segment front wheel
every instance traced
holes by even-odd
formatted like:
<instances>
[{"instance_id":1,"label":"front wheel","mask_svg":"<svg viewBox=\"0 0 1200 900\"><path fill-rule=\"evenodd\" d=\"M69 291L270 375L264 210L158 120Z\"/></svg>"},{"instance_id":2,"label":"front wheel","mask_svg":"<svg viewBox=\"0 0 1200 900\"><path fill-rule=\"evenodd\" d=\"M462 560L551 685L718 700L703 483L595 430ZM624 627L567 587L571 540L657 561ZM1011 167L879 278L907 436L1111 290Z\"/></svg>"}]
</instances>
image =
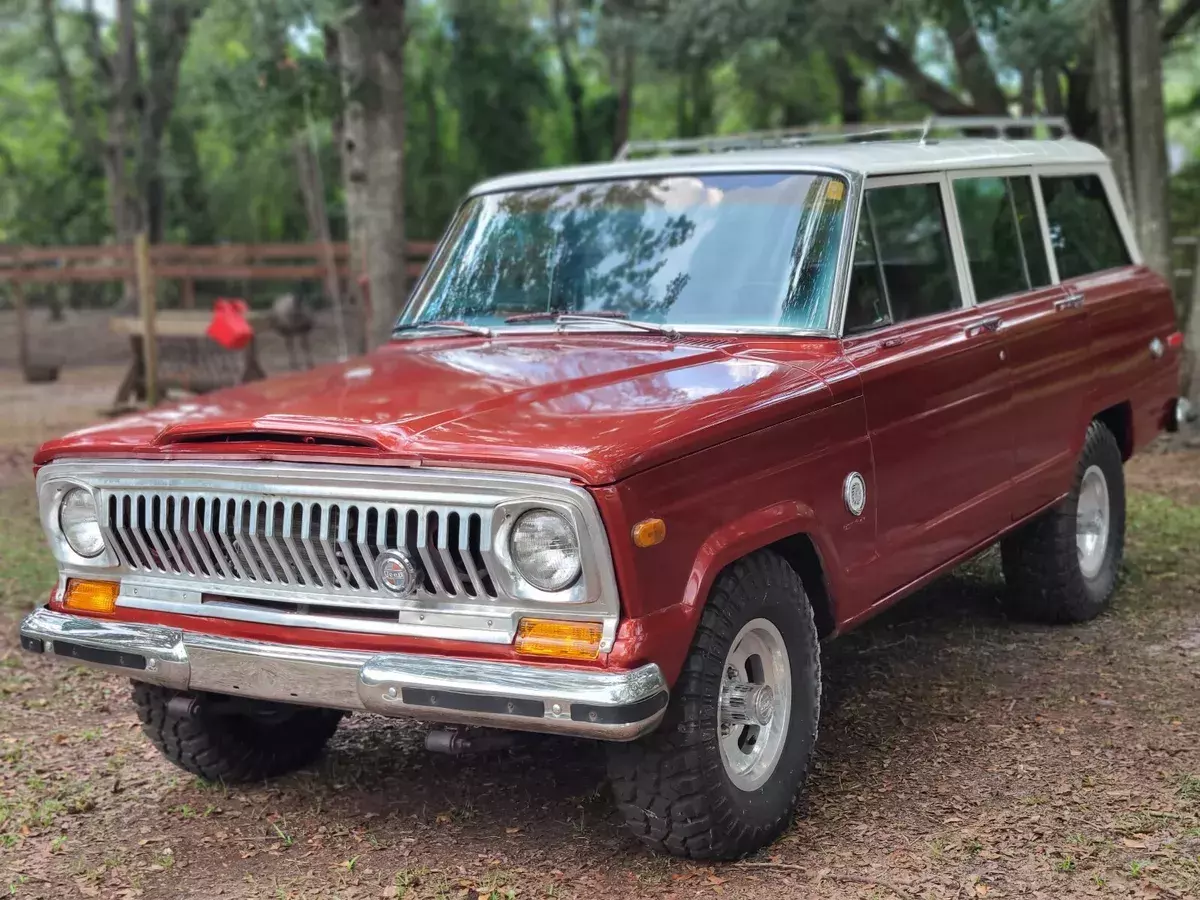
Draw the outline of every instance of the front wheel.
<instances>
[{"instance_id":1,"label":"front wheel","mask_svg":"<svg viewBox=\"0 0 1200 900\"><path fill-rule=\"evenodd\" d=\"M1113 433L1099 421L1091 422L1078 462L1072 492L1058 505L1001 541L1002 564L1007 587L1007 603L1011 610L1024 617L1054 623L1076 623L1091 620L1106 608L1115 590L1123 555L1126 511L1122 454Z\"/></svg>"},{"instance_id":2,"label":"front wheel","mask_svg":"<svg viewBox=\"0 0 1200 900\"><path fill-rule=\"evenodd\" d=\"M617 803L629 829L649 848L699 860L740 858L769 844L788 827L803 787L816 740L820 701L819 643L812 610L799 576L779 555L762 550L733 564L719 576L705 609L661 727L653 734L633 744L612 744L609 748L609 773Z\"/></svg>"},{"instance_id":3,"label":"front wheel","mask_svg":"<svg viewBox=\"0 0 1200 900\"><path fill-rule=\"evenodd\" d=\"M232 783L256 781L293 772L315 760L344 715L339 711L204 694L188 694L136 681L133 685L133 699L145 734L171 763L210 782Z\"/></svg>"}]
</instances>

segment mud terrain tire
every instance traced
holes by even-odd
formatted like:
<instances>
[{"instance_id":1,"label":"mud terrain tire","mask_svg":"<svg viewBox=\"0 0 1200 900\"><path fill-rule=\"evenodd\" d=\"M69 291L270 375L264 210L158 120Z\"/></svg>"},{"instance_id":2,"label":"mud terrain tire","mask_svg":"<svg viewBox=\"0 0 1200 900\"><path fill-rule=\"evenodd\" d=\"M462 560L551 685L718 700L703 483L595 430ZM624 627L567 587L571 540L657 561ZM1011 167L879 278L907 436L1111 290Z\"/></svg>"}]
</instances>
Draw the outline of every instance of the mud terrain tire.
<instances>
[{"instance_id":1,"label":"mud terrain tire","mask_svg":"<svg viewBox=\"0 0 1200 900\"><path fill-rule=\"evenodd\" d=\"M1001 541L1002 568L1007 585L1006 604L1010 611L1023 618L1052 623L1080 623L1093 619L1107 607L1116 586L1123 557L1126 515L1122 453L1112 432L1098 420L1091 423L1077 465L1071 492L1059 504ZM1102 553L1094 553L1091 570L1084 563L1085 555L1076 537L1080 524L1081 492L1102 491L1107 495L1106 536ZM1095 505L1094 495L1090 504L1085 500L1084 518Z\"/></svg>"},{"instance_id":2,"label":"mud terrain tire","mask_svg":"<svg viewBox=\"0 0 1200 900\"><path fill-rule=\"evenodd\" d=\"M817 736L821 688L819 642L811 606L799 576L779 555L761 550L730 565L715 582L661 726L652 734L634 743L609 745L608 770L617 804L630 831L649 849L695 859L737 859L767 846L789 826L805 782ZM763 773L756 790L738 786L733 779L743 776L727 767L721 742L722 707L726 680L737 668L729 665L748 628L773 633L786 649L786 664L776 664L778 674L790 669L790 685L779 686L790 693L786 725L779 728L782 741L774 768ZM753 727L739 726L738 734L749 735ZM743 665L749 671L755 664L751 657Z\"/></svg>"},{"instance_id":3,"label":"mud terrain tire","mask_svg":"<svg viewBox=\"0 0 1200 900\"><path fill-rule=\"evenodd\" d=\"M257 781L290 773L314 761L336 729L343 715L340 711L264 703L256 710L257 701L240 701L254 711L231 713L219 709L219 703L208 703L204 695L196 695L193 710L186 709L192 696L158 686L134 681L132 695L144 732L167 759L181 768L210 782L236 783Z\"/></svg>"}]
</instances>

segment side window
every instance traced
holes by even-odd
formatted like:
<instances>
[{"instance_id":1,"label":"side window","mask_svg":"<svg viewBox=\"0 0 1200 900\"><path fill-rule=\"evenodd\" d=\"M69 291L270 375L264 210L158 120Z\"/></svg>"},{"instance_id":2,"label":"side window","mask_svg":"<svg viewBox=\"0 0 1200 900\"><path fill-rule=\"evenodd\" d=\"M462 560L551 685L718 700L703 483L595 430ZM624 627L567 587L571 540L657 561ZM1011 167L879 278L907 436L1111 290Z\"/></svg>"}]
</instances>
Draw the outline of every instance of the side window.
<instances>
[{"instance_id":1,"label":"side window","mask_svg":"<svg viewBox=\"0 0 1200 900\"><path fill-rule=\"evenodd\" d=\"M1096 175L1075 175L1071 176L1044 176L1040 178L1052 243L1060 275L1064 280L1130 264L1131 260L1108 201L1102 180Z\"/></svg>"},{"instance_id":2,"label":"side window","mask_svg":"<svg viewBox=\"0 0 1200 900\"><path fill-rule=\"evenodd\" d=\"M849 333L860 332L880 325L910 320L957 308L961 302L938 184L913 184L868 188L864 197L849 291L845 331Z\"/></svg>"},{"instance_id":3,"label":"side window","mask_svg":"<svg viewBox=\"0 0 1200 900\"><path fill-rule=\"evenodd\" d=\"M1028 178L983 177L957 179L953 182L956 202L977 302L984 302L1049 284L1044 242L1036 214L1031 185Z\"/></svg>"}]
</instances>

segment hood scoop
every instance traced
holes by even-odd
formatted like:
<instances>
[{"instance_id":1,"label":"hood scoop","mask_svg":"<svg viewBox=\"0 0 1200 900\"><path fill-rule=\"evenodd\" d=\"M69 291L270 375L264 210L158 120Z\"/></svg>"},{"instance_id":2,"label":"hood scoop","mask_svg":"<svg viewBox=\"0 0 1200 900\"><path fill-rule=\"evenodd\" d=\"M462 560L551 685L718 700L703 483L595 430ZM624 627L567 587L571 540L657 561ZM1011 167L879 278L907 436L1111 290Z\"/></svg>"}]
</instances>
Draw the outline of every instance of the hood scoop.
<instances>
[{"instance_id":1,"label":"hood scoop","mask_svg":"<svg viewBox=\"0 0 1200 900\"><path fill-rule=\"evenodd\" d=\"M318 448L326 447L384 449L376 439L351 429L342 430L325 427L312 427L316 422L285 424L272 422L259 425L229 424L222 427L204 423L171 425L161 430L153 443L159 446L232 445L254 443L280 444Z\"/></svg>"}]
</instances>

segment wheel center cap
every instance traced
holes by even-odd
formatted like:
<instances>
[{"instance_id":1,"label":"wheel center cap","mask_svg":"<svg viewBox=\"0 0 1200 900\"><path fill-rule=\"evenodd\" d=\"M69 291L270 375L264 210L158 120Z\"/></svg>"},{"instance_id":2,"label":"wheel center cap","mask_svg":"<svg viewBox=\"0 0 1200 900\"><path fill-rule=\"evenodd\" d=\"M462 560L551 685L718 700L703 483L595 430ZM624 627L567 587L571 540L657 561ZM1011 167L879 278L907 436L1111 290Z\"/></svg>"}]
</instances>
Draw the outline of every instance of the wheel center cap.
<instances>
[{"instance_id":1,"label":"wheel center cap","mask_svg":"<svg viewBox=\"0 0 1200 900\"><path fill-rule=\"evenodd\" d=\"M770 685L762 685L757 688L753 697L751 706L754 718L760 726L768 724L773 716L774 706L774 692Z\"/></svg>"}]
</instances>

